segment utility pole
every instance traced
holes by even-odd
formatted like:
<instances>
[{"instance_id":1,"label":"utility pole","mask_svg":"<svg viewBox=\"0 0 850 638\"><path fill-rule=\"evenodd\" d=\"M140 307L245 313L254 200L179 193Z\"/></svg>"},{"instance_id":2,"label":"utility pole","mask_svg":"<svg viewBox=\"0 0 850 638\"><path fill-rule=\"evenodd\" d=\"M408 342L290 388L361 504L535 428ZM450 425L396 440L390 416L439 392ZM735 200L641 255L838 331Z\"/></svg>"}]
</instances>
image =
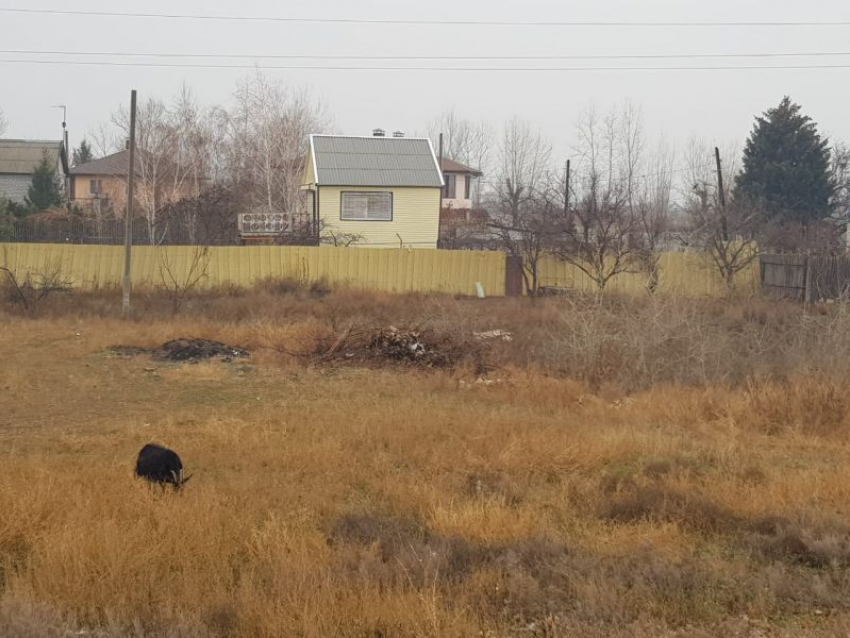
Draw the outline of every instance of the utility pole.
<instances>
[{"instance_id":1,"label":"utility pole","mask_svg":"<svg viewBox=\"0 0 850 638\"><path fill-rule=\"evenodd\" d=\"M67 106L63 104L56 104L52 108L63 109L63 115L62 128L63 132L62 139L66 161L70 167L72 151L69 146L69 139L67 127ZM70 201L70 177L66 175L64 181L64 186L66 195Z\"/></svg>"},{"instance_id":2,"label":"utility pole","mask_svg":"<svg viewBox=\"0 0 850 638\"><path fill-rule=\"evenodd\" d=\"M564 210L565 216L569 214L570 187L571 167L571 160L568 159L566 162L565 175L565 191L564 195L565 201L564 206Z\"/></svg>"},{"instance_id":3,"label":"utility pole","mask_svg":"<svg viewBox=\"0 0 850 638\"><path fill-rule=\"evenodd\" d=\"M717 172L717 178L718 198L720 206L722 239L725 243L729 241L728 230L728 224L726 206L726 200L723 179L720 151L718 147L715 148L715 153Z\"/></svg>"},{"instance_id":4,"label":"utility pole","mask_svg":"<svg viewBox=\"0 0 850 638\"><path fill-rule=\"evenodd\" d=\"M439 195L438 216L438 239L437 246L440 247L440 243L442 240L442 223L443 199L445 191L445 177L443 171L444 136L442 132L439 135L439 155L438 159L439 163L439 169L441 180L443 187Z\"/></svg>"},{"instance_id":5,"label":"utility pole","mask_svg":"<svg viewBox=\"0 0 850 638\"><path fill-rule=\"evenodd\" d=\"M124 271L122 283L123 290L122 315L128 318L130 311L131 274L132 233L133 221L135 166L136 127L137 95L136 90L131 90L129 158L126 215L125 222L125 250Z\"/></svg>"}]
</instances>

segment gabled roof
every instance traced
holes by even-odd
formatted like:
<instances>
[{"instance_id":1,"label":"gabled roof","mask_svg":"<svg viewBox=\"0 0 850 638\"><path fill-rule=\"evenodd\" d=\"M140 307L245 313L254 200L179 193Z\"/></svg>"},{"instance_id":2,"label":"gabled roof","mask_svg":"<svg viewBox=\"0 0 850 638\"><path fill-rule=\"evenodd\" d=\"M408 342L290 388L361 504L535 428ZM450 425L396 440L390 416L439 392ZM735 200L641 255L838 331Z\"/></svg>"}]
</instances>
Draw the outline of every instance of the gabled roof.
<instances>
[{"instance_id":1,"label":"gabled roof","mask_svg":"<svg viewBox=\"0 0 850 638\"><path fill-rule=\"evenodd\" d=\"M411 138L358 137L323 135L311 135L310 140L315 174L313 178L318 185L325 186L425 187L441 188L444 184L433 149L429 139Z\"/></svg>"},{"instance_id":2,"label":"gabled roof","mask_svg":"<svg viewBox=\"0 0 850 638\"><path fill-rule=\"evenodd\" d=\"M65 153L63 141L0 139L0 174L31 175L46 153L51 164L58 165L61 159L63 169L67 174L67 157Z\"/></svg>"},{"instance_id":3,"label":"gabled roof","mask_svg":"<svg viewBox=\"0 0 850 638\"><path fill-rule=\"evenodd\" d=\"M455 173L470 174L476 176L481 176L482 172L459 163L453 160L444 157L441 161L442 169L444 173Z\"/></svg>"},{"instance_id":4,"label":"gabled roof","mask_svg":"<svg viewBox=\"0 0 850 638\"><path fill-rule=\"evenodd\" d=\"M82 165L73 167L70 171L72 175L81 175L126 176L128 172L129 162L129 150L123 150L99 159L93 160Z\"/></svg>"}]
</instances>

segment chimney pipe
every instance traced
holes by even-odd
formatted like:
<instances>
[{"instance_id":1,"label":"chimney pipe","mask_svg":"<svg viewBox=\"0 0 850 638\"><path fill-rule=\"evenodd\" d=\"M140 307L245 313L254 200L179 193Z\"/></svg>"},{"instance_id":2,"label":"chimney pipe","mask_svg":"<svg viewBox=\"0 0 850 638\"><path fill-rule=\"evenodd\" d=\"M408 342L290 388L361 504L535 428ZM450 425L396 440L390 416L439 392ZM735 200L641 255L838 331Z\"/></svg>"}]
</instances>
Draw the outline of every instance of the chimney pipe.
<instances>
[{"instance_id":1,"label":"chimney pipe","mask_svg":"<svg viewBox=\"0 0 850 638\"><path fill-rule=\"evenodd\" d=\"M405 137L405 133L402 131L396 131L393 133L393 137L396 138L403 138Z\"/></svg>"},{"instance_id":2,"label":"chimney pipe","mask_svg":"<svg viewBox=\"0 0 850 638\"><path fill-rule=\"evenodd\" d=\"M380 128L377 128L373 130L373 136L376 137L385 137L386 134L384 130Z\"/></svg>"}]
</instances>

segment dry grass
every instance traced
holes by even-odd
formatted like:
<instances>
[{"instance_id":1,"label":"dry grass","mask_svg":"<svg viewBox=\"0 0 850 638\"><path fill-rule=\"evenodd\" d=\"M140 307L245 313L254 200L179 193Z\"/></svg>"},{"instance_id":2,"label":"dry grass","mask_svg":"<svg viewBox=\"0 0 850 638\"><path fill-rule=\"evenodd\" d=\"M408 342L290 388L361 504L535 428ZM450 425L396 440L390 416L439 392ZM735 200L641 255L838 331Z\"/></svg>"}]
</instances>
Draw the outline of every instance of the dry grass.
<instances>
[{"instance_id":1,"label":"dry grass","mask_svg":"<svg viewBox=\"0 0 850 638\"><path fill-rule=\"evenodd\" d=\"M270 287L261 292L189 298L178 316L154 296L140 296L136 322L121 322L107 293L51 298L32 317L0 312L0 468L0 635L14 637L80 635L110 637L287 636L832 636L850 631L850 446L847 435L845 311L838 307L807 315L792 306L682 304L598 305L567 302L474 301ZM483 383L464 366L443 371L319 364L286 354L352 326L423 325L442 335L505 327L517 333L515 342L488 345L487 357L495 369ZM103 354L115 344L151 347L188 334L255 349L248 362L178 365ZM196 477L180 496L149 490L131 477L134 454L149 440L175 447Z\"/></svg>"}]
</instances>

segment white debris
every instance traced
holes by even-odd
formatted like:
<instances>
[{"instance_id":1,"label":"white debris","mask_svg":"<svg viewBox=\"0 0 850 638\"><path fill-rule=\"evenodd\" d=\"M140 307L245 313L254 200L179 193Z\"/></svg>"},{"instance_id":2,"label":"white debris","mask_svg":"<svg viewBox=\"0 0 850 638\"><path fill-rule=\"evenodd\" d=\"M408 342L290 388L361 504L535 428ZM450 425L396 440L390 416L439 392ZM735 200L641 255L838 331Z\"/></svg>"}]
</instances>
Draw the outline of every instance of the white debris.
<instances>
[{"instance_id":1,"label":"white debris","mask_svg":"<svg viewBox=\"0 0 850 638\"><path fill-rule=\"evenodd\" d=\"M492 330L485 332L477 332L473 335L479 340L491 340L495 339L507 342L513 341L514 337L514 334L505 330Z\"/></svg>"}]
</instances>

